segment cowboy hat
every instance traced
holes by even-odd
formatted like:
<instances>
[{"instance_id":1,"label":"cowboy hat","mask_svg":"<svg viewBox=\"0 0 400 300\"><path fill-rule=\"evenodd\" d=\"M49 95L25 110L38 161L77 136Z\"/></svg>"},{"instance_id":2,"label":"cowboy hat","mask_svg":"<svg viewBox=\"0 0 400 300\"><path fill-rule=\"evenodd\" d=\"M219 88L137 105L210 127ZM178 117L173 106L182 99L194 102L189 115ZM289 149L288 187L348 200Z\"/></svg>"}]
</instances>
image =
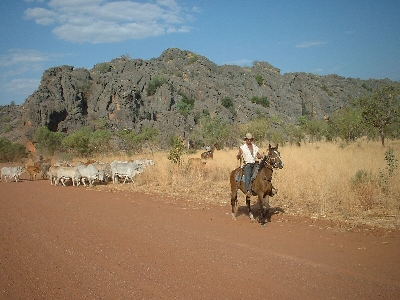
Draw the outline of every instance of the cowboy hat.
<instances>
[{"instance_id":1,"label":"cowboy hat","mask_svg":"<svg viewBox=\"0 0 400 300\"><path fill-rule=\"evenodd\" d=\"M246 133L244 140L245 139L252 140L253 138L252 134L250 133Z\"/></svg>"}]
</instances>

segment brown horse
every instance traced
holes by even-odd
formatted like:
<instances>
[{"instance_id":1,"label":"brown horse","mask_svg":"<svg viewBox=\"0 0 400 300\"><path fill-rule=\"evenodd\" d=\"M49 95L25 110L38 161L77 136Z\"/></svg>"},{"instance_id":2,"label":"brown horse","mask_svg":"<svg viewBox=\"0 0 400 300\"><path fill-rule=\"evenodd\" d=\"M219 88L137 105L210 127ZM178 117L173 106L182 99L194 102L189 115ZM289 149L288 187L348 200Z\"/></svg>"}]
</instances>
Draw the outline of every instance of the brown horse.
<instances>
[{"instance_id":1,"label":"brown horse","mask_svg":"<svg viewBox=\"0 0 400 300\"><path fill-rule=\"evenodd\" d=\"M204 159L213 159L213 155L215 148L216 150L216 145L214 145L210 151L206 151L202 153L201 154L201 158Z\"/></svg>"},{"instance_id":2,"label":"brown horse","mask_svg":"<svg viewBox=\"0 0 400 300\"><path fill-rule=\"evenodd\" d=\"M265 218L270 209L269 202L269 196L273 195L272 177L273 169L276 168L283 169L283 163L278 150L278 145L272 148L270 144L268 154L264 155L259 165L254 167L254 172L258 171L255 179L251 181L252 196L258 196L258 203L261 213L259 220L265 227ZM237 192L239 188L245 195L246 193L242 166L232 171L230 175L231 193L232 219L236 219L237 207L238 202L237 197ZM253 222L255 220L251 211L250 202L250 197L246 197L246 204L250 218ZM264 212L264 205L266 209Z\"/></svg>"}]
</instances>

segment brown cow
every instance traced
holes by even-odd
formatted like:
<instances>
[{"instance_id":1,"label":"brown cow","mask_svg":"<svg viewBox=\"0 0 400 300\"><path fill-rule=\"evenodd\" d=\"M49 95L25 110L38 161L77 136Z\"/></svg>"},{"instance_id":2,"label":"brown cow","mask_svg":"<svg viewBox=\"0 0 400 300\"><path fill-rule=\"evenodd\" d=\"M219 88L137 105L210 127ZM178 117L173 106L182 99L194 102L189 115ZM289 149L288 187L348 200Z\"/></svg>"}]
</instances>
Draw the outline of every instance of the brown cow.
<instances>
[{"instance_id":1,"label":"brown cow","mask_svg":"<svg viewBox=\"0 0 400 300\"><path fill-rule=\"evenodd\" d=\"M29 180L34 180L38 174L41 174L41 169L38 167L34 165L35 166L26 166L26 170L25 172L29 174Z\"/></svg>"},{"instance_id":2,"label":"brown cow","mask_svg":"<svg viewBox=\"0 0 400 300\"><path fill-rule=\"evenodd\" d=\"M207 147L206 151L202 153L201 154L201 158L204 159L213 159L213 155L215 148L216 150L216 146L215 144L212 148L208 146Z\"/></svg>"},{"instance_id":3,"label":"brown cow","mask_svg":"<svg viewBox=\"0 0 400 300\"><path fill-rule=\"evenodd\" d=\"M203 159L197 158L190 158L188 161L188 167L203 167L205 166L207 162L202 160Z\"/></svg>"}]
</instances>

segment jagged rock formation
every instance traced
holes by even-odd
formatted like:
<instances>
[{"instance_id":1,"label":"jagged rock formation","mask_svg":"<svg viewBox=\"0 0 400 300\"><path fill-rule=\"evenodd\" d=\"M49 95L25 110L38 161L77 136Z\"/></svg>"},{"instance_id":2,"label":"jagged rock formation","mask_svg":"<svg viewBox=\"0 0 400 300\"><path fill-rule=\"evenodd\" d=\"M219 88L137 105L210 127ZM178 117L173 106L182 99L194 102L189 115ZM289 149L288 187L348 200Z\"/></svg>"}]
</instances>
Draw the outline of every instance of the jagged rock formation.
<instances>
[{"instance_id":1,"label":"jagged rock formation","mask_svg":"<svg viewBox=\"0 0 400 300\"><path fill-rule=\"evenodd\" d=\"M123 57L95 65L91 70L75 69L71 66L54 67L45 71L39 87L26 101L22 106L7 106L1 108L1 115L12 114L18 123L14 119L12 127L20 130L19 140L24 136L30 140L34 132L39 126L47 126L50 130L70 133L84 126L90 126L96 120L103 118L108 121L110 129L132 129L138 131L144 126L158 128L162 138L175 133L184 136L198 125L199 118L203 115L217 116L230 123L245 123L257 115L278 115L285 123L293 123L306 111L321 119L349 103L351 99L358 97L369 89L390 84L390 80L365 80L346 78L335 75L324 76L302 73L289 73L281 75L280 70L265 62L254 62L253 67L242 67L231 65L219 66L204 57L191 52L177 49L167 49L158 58L146 60ZM194 100L194 107L187 115L178 110L178 104L184 97ZM158 87L154 94L148 92L149 86L157 78L162 78L165 83ZM250 101L253 96L268 99L269 108ZM234 102L232 107L227 108L222 105L222 100L227 96ZM12 130L7 132L11 136Z\"/></svg>"}]
</instances>

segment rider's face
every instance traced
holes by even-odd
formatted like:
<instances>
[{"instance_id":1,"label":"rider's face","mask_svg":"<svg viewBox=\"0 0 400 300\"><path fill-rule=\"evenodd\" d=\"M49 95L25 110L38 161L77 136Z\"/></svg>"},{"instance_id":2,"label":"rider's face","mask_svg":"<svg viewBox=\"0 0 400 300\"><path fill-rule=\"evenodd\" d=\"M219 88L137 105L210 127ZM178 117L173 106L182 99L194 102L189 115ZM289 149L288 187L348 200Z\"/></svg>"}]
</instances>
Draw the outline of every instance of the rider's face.
<instances>
[{"instance_id":1,"label":"rider's face","mask_svg":"<svg viewBox=\"0 0 400 300\"><path fill-rule=\"evenodd\" d=\"M245 139L247 145L248 144L252 144L253 139Z\"/></svg>"}]
</instances>

